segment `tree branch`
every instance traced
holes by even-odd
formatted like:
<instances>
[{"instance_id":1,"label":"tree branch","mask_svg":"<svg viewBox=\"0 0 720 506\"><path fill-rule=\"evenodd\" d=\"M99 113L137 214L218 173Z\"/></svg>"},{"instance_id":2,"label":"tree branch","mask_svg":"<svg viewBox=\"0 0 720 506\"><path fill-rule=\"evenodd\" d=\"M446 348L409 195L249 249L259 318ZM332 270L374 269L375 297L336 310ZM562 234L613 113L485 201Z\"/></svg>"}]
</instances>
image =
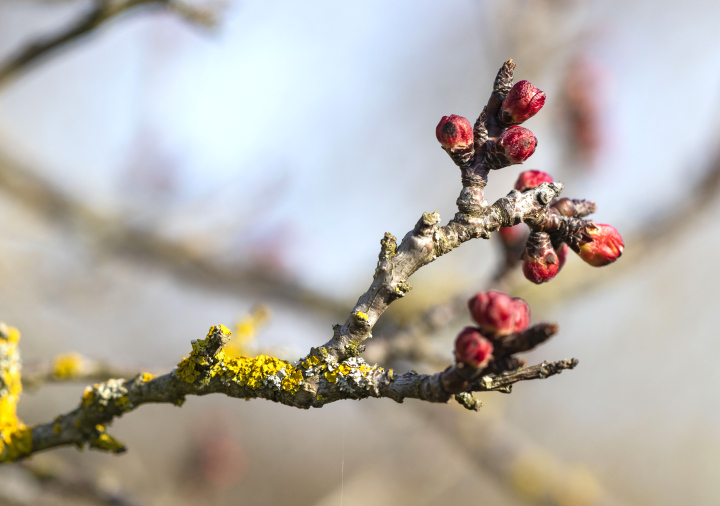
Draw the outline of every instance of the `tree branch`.
<instances>
[{"instance_id":1,"label":"tree branch","mask_svg":"<svg viewBox=\"0 0 720 506\"><path fill-rule=\"evenodd\" d=\"M0 65L0 87L4 86L22 72L36 64L53 53L71 43L81 39L112 19L124 13L143 7L153 7L168 8L177 12L182 16L193 22L207 26L211 25L214 21L214 14L210 11L196 8L171 0L95 0L93 7L66 29L55 35L39 39L16 52Z\"/></svg>"},{"instance_id":2,"label":"tree branch","mask_svg":"<svg viewBox=\"0 0 720 506\"><path fill-rule=\"evenodd\" d=\"M493 359L472 365L458 359L457 364L433 375L410 372L400 375L376 365L369 365L359 356L377 321L392 302L405 295L411 289L407 279L417 270L473 238L489 238L491 232L525 222L531 229L550 231L565 241L582 232L584 224L573 217L558 216L548 208L563 188L561 183L545 183L523 193L514 190L490 206L483 196L489 172L511 164L499 136L508 129L498 121L498 113L511 82L514 65L509 60L499 72L488 104L476 125L484 140L483 146L464 145L458 150L444 146L452 158L460 167L463 188L457 201L458 213L443 227L437 213L425 213L398 246L395 238L387 232L381 243L381 251L371 286L360 298L344 324L335 326L333 338L323 346L311 349L305 358L293 364L273 357L262 355L253 358L226 356L224 349L232 333L222 325L212 326L206 338L193 342L193 350L172 372L159 377L144 373L130 379L111 379L87 388L79 407L49 423L18 429L23 436L22 444L4 440L0 461L18 460L36 452L67 445L84 446L119 453L125 451L125 446L107 433L106 424L145 403L165 403L182 404L187 396L219 393L238 398L261 398L298 408L320 407L339 400L388 397L400 403L406 398L445 403L453 398L471 410L480 405L470 394L477 391L509 391L515 382L549 377L576 366L576 358L526 368L511 354L531 349L557 331L557 326L547 325L508 337L506 344L496 340ZM18 424L13 405L11 417Z\"/></svg>"},{"instance_id":3,"label":"tree branch","mask_svg":"<svg viewBox=\"0 0 720 506\"><path fill-rule=\"evenodd\" d=\"M214 326L205 340L194 341L191 355L181 361L173 372L157 377L144 373L129 380L113 379L87 388L79 407L49 423L33 426L32 431L32 449L17 458L60 446L88 444L93 448L120 453L126 448L106 432L104 425L146 403L166 403L181 405L188 395L204 395L218 393L237 398L261 398L298 408L322 407L326 404L344 399L387 398L400 402L407 398L446 403L452 396L444 390L461 372L455 365L436 375L422 375L411 372L401 375L377 366L370 366L357 356L339 364L328 357L323 361L314 355L294 364L263 355L253 358L227 358L221 349L230 332L222 326ZM548 377L575 366L576 360L547 363L503 374L482 376L467 387L467 391L495 391L507 388L517 382Z\"/></svg>"},{"instance_id":4,"label":"tree branch","mask_svg":"<svg viewBox=\"0 0 720 506\"><path fill-rule=\"evenodd\" d=\"M106 361L92 359L76 353L68 353L57 356L53 361L33 364L23 367L22 381L23 387L29 390L36 390L46 384L51 383L82 382L82 383L106 381L113 378L124 377L134 377L139 369L119 367Z\"/></svg>"},{"instance_id":5,"label":"tree branch","mask_svg":"<svg viewBox=\"0 0 720 506\"><path fill-rule=\"evenodd\" d=\"M472 238L489 238L491 233L503 226L512 226L521 222L536 223L544 219L550 201L561 193L562 183L545 183L538 187L523 193L514 190L491 206L483 199L482 186L475 187L465 186L458 199L459 213L445 226L439 226L440 217L438 213L426 213L396 248L396 238L387 232L381 243L381 250L373 282L367 292L361 296L344 325L335 329L335 336L323 346L338 359L359 354L361 343L372 336L370 330L392 302L404 296L412 287L406 282L414 272ZM463 173L472 173L468 169Z\"/></svg>"},{"instance_id":6,"label":"tree branch","mask_svg":"<svg viewBox=\"0 0 720 506\"><path fill-rule=\"evenodd\" d=\"M223 290L234 295L251 286L254 293L278 298L330 316L342 314L347 310L338 302L306 289L292 280L264 269L237 265L224 266L194 253L186 241L167 239L151 231L129 225L121 216L102 215L35 173L32 169L0 152L0 188L6 189L6 194L27 209L60 226L79 231L90 237L95 245L109 255L125 255L168 271L179 281L204 289Z\"/></svg>"}]
</instances>

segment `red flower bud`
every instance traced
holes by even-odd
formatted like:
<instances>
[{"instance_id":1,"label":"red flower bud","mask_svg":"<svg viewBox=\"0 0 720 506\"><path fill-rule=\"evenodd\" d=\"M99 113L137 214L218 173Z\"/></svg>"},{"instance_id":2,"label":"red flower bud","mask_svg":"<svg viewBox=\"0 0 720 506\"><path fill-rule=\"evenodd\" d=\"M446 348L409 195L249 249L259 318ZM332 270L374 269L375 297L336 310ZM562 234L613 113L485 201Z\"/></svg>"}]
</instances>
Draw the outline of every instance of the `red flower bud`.
<instances>
[{"instance_id":1,"label":"red flower bud","mask_svg":"<svg viewBox=\"0 0 720 506\"><path fill-rule=\"evenodd\" d=\"M503 336L525 330L529 324L530 311L526 302L518 298L513 298L501 292L491 291L484 293L479 293L467 302L473 319L478 325L482 331L491 336Z\"/></svg>"},{"instance_id":2,"label":"red flower bud","mask_svg":"<svg viewBox=\"0 0 720 506\"><path fill-rule=\"evenodd\" d=\"M567 243L562 243L560 246L555 248L557 255L559 264L558 271L562 269L566 261L569 249Z\"/></svg>"},{"instance_id":3,"label":"red flower bud","mask_svg":"<svg viewBox=\"0 0 720 506\"><path fill-rule=\"evenodd\" d=\"M506 247L510 247L526 240L527 232L527 228L523 223L510 227L502 227L499 231L499 235L503 243Z\"/></svg>"},{"instance_id":4,"label":"red flower bud","mask_svg":"<svg viewBox=\"0 0 720 506\"><path fill-rule=\"evenodd\" d=\"M544 172L536 170L529 170L521 173L518 178L515 185L515 189L522 192L535 188L546 182L550 183L554 182L552 176Z\"/></svg>"},{"instance_id":5,"label":"red flower bud","mask_svg":"<svg viewBox=\"0 0 720 506\"><path fill-rule=\"evenodd\" d=\"M493 347L492 343L482 336L477 328L471 327L465 327L457 337L455 343L455 356L457 363L462 363L474 368L481 368L487 365L493 353Z\"/></svg>"},{"instance_id":6,"label":"red flower bud","mask_svg":"<svg viewBox=\"0 0 720 506\"><path fill-rule=\"evenodd\" d=\"M524 122L536 114L544 105L546 97L545 93L534 86L528 81L523 80L515 84L508 94L503 103L500 115L500 120L507 125L519 124Z\"/></svg>"},{"instance_id":7,"label":"red flower bud","mask_svg":"<svg viewBox=\"0 0 720 506\"><path fill-rule=\"evenodd\" d=\"M624 245L622 237L614 227L606 224L593 224L587 226L587 232L594 241L579 244L578 254L584 261L593 266L603 266L613 262L620 257L624 249Z\"/></svg>"},{"instance_id":8,"label":"red flower bud","mask_svg":"<svg viewBox=\"0 0 720 506\"><path fill-rule=\"evenodd\" d=\"M548 281L555 277L560 268L560 262L557 254L551 243L549 235L544 232L532 232L528 240L523 258L523 272L526 278L536 284L540 284Z\"/></svg>"},{"instance_id":9,"label":"red flower bud","mask_svg":"<svg viewBox=\"0 0 720 506\"><path fill-rule=\"evenodd\" d=\"M530 130L519 126L512 126L503 132L499 137L497 141L497 146L499 150L505 154L511 164L518 164L523 162L529 158L534 152L537 144L537 140Z\"/></svg>"},{"instance_id":10,"label":"red flower bud","mask_svg":"<svg viewBox=\"0 0 720 506\"><path fill-rule=\"evenodd\" d=\"M461 149L473 144L473 130L472 126L467 118L453 114L449 116L444 116L436 127L436 135L438 140L445 149Z\"/></svg>"}]
</instances>

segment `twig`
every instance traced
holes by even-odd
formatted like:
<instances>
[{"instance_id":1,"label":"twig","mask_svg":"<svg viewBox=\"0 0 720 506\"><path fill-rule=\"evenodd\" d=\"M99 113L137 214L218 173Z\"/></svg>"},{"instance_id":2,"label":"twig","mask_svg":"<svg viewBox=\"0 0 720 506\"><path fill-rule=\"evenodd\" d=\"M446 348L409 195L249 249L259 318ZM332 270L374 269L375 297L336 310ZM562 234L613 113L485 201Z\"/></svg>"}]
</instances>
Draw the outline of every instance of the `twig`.
<instances>
[{"instance_id":1,"label":"twig","mask_svg":"<svg viewBox=\"0 0 720 506\"><path fill-rule=\"evenodd\" d=\"M204 289L221 290L234 294L246 292L249 287L257 294L295 303L322 314L334 316L344 313L345 309L340 302L313 292L282 276L257 267L233 266L224 266L203 257L198 257L183 240L173 241L146 230L132 226L120 217L102 215L89 206L83 204L35 173L30 169L0 152L0 187L6 189L6 194L31 211L61 226L80 231L88 235L101 250L110 255L128 255L138 260L149 263L172 273L174 277L184 282Z\"/></svg>"},{"instance_id":2,"label":"twig","mask_svg":"<svg viewBox=\"0 0 720 506\"><path fill-rule=\"evenodd\" d=\"M215 17L211 11L200 9L172 0L94 0L93 7L66 29L55 35L39 39L16 52L0 65L0 89L21 73L70 43L80 40L120 14L146 7L167 8L176 12L190 21L202 25L209 26L213 24Z\"/></svg>"},{"instance_id":3,"label":"twig","mask_svg":"<svg viewBox=\"0 0 720 506\"><path fill-rule=\"evenodd\" d=\"M22 381L23 387L29 390L35 390L48 383L56 383L79 382L83 383L94 382L100 382L119 377L132 377L138 373L139 368L128 368L116 366L106 361L92 359L76 353L61 354L50 362L44 362L27 365L23 367Z\"/></svg>"},{"instance_id":4,"label":"twig","mask_svg":"<svg viewBox=\"0 0 720 506\"><path fill-rule=\"evenodd\" d=\"M718 150L699 179L688 192L693 198L677 202L671 210L640 227L635 235L629 237L626 242L631 246L621 262L608 269L586 271L581 277L568 272L559 275L552 281L553 297L542 298L545 303L557 304L581 292L585 294L609 283L636 267L637 263L664 251L660 244L687 231L687 223L705 214L720 196L720 150ZM383 334L384 339L372 344L373 360L382 361L411 360L433 365L446 358L438 355L435 348L428 340L429 336L456 322L464 312L469 294L461 294L444 303L430 307L415 319L402 326L390 329ZM493 288L523 297L529 297L536 288L519 275L520 281L515 280L517 272L503 263L496 275L481 291ZM565 270L572 271L573 265L565 265Z\"/></svg>"},{"instance_id":5,"label":"twig","mask_svg":"<svg viewBox=\"0 0 720 506\"><path fill-rule=\"evenodd\" d=\"M121 453L126 448L105 432L105 425L120 416L146 403L164 403L181 404L187 395L203 395L218 393L237 398L262 398L299 408L319 407L338 400L388 397L398 402L411 398L434 402L447 402L450 397L443 385L458 372L454 366L433 376L408 373L398 376L377 366L369 366L359 358L350 359L342 363L323 362L314 355L296 365L270 357L260 356L255 358L226 359L222 351L222 342L230 333L218 326L212 328L206 340L194 342L193 353L181 362L175 371L156 378L144 373L130 380L113 379L86 389L81 406L69 413L58 417L52 422L32 427L32 453L60 446L88 444L94 448ZM490 391L506 388L517 382L548 377L575 366L577 361L570 360L543 364L496 376L484 376L470 386L473 391Z\"/></svg>"}]
</instances>

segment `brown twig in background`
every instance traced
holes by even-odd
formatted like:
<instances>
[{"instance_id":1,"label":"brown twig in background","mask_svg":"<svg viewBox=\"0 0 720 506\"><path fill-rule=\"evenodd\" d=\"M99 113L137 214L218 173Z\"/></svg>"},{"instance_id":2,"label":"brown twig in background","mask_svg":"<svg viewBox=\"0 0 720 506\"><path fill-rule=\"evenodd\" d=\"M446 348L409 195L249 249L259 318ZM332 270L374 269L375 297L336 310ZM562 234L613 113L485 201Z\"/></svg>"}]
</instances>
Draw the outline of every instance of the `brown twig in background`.
<instances>
[{"instance_id":1,"label":"brown twig in background","mask_svg":"<svg viewBox=\"0 0 720 506\"><path fill-rule=\"evenodd\" d=\"M100 214L91 207L73 198L59 188L36 174L29 168L0 152L0 188L4 189L6 194L31 211L60 226L83 233L103 252L112 255L125 255L140 262L146 262L170 272L178 279L195 286L208 290L222 290L232 294L245 293L249 287L256 294L294 303L323 314L335 317L345 311L345 307L339 302L308 290L285 276L252 266L236 265L223 265L198 255L187 241L166 239L154 232L131 226L122 217Z\"/></svg>"},{"instance_id":2,"label":"brown twig in background","mask_svg":"<svg viewBox=\"0 0 720 506\"><path fill-rule=\"evenodd\" d=\"M37 40L18 51L0 64L0 89L6 85L14 78L39 62L59 49L86 36L112 19L124 13L144 7L166 8L174 11L194 23L204 26L212 26L215 21L215 14L212 10L198 8L172 0L94 0L93 7L67 28L55 35Z\"/></svg>"},{"instance_id":3,"label":"brown twig in background","mask_svg":"<svg viewBox=\"0 0 720 506\"><path fill-rule=\"evenodd\" d=\"M23 387L29 390L36 390L48 383L85 382L100 382L119 377L134 377L141 368L120 367L103 360L95 360L76 353L69 353L58 356L51 361L25 365L23 369L22 380Z\"/></svg>"},{"instance_id":4,"label":"brown twig in background","mask_svg":"<svg viewBox=\"0 0 720 506\"><path fill-rule=\"evenodd\" d=\"M255 293L295 303L323 314L335 316L344 312L344 307L335 300L320 296L281 275L251 266L220 265L197 255L188 244L163 238L156 233L131 226L122 218L101 215L90 207L74 199L62 190L5 154L0 153L0 185L8 195L29 209L57 223L84 231L106 252L114 254L124 253L134 258L149 262L170 271L179 279L203 288L238 293L252 287ZM92 9L62 33L32 43L0 64L0 89L44 59L70 43L81 39L120 14L142 7L158 7L170 9L194 23L204 26L213 26L217 14L214 9L196 7L172 0L127 0L121 1L97 0Z\"/></svg>"}]
</instances>

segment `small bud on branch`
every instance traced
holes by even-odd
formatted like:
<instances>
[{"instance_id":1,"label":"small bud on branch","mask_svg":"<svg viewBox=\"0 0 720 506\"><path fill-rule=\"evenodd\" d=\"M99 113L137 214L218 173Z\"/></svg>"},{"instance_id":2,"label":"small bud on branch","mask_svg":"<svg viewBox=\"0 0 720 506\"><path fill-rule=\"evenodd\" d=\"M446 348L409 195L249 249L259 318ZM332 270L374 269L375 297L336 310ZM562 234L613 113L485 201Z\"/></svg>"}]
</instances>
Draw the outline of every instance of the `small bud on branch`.
<instances>
[{"instance_id":1,"label":"small bud on branch","mask_svg":"<svg viewBox=\"0 0 720 506\"><path fill-rule=\"evenodd\" d=\"M436 127L436 136L442 147L451 157L457 165L462 166L470 162L474 156L475 150L473 140L473 128L467 118L453 114L452 115L443 117Z\"/></svg>"},{"instance_id":2,"label":"small bud on branch","mask_svg":"<svg viewBox=\"0 0 720 506\"><path fill-rule=\"evenodd\" d=\"M491 291L483 293L479 293L468 301L468 306L473 320L477 323L481 330L489 336L503 336L524 330L529 325L530 311L526 302L518 298L512 298L502 292Z\"/></svg>"},{"instance_id":3,"label":"small bud on branch","mask_svg":"<svg viewBox=\"0 0 720 506\"><path fill-rule=\"evenodd\" d=\"M490 341L483 336L476 327L465 327L457 337L455 343L455 358L458 364L464 364L476 369L484 368L489 362L492 356L493 346Z\"/></svg>"},{"instance_id":4,"label":"small bud on branch","mask_svg":"<svg viewBox=\"0 0 720 506\"><path fill-rule=\"evenodd\" d=\"M620 257L623 251L624 247L623 239L617 230L612 226L605 224L596 224L592 223L586 227L586 232L594 240L587 242L581 242L578 246L577 253L584 261L593 266L600 267L612 263Z\"/></svg>"},{"instance_id":5,"label":"small bud on branch","mask_svg":"<svg viewBox=\"0 0 720 506\"><path fill-rule=\"evenodd\" d=\"M535 115L544 106L546 97L545 93L534 86L528 81L523 80L514 85L503 102L500 114L500 121L506 125L516 125L524 122Z\"/></svg>"},{"instance_id":6,"label":"small bud on branch","mask_svg":"<svg viewBox=\"0 0 720 506\"><path fill-rule=\"evenodd\" d=\"M555 277L559 271L560 267L560 262L557 253L552 245L550 237L546 232L534 232L529 235L523 259L523 272L526 278L536 284L540 284L549 281Z\"/></svg>"},{"instance_id":7,"label":"small bud on branch","mask_svg":"<svg viewBox=\"0 0 720 506\"><path fill-rule=\"evenodd\" d=\"M515 189L521 192L534 188L545 182L551 183L554 182L552 176L544 172L536 170L529 170L523 172L519 175L515 185Z\"/></svg>"},{"instance_id":8,"label":"small bud on branch","mask_svg":"<svg viewBox=\"0 0 720 506\"><path fill-rule=\"evenodd\" d=\"M520 164L529 158L535 151L537 144L537 140L531 131L523 127L517 126L513 126L504 131L499 137L497 141L497 149L505 155L511 164Z\"/></svg>"}]
</instances>

